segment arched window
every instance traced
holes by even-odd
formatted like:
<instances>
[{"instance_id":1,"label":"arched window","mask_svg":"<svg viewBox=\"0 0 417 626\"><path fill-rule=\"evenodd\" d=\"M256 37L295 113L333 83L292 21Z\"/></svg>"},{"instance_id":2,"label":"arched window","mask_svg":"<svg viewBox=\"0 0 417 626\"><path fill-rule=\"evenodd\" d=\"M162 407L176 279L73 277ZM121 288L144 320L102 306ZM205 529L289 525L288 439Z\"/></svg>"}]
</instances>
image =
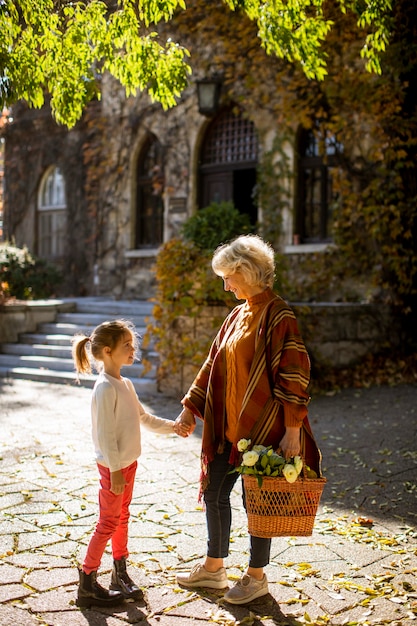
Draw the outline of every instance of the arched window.
<instances>
[{"instance_id":1,"label":"arched window","mask_svg":"<svg viewBox=\"0 0 417 626\"><path fill-rule=\"evenodd\" d=\"M149 248L158 247L163 241L163 218L164 214L163 199L164 182L162 156L162 146L154 136L148 138L138 161L137 172L136 230L135 235L135 248Z\"/></svg>"},{"instance_id":2,"label":"arched window","mask_svg":"<svg viewBox=\"0 0 417 626\"><path fill-rule=\"evenodd\" d=\"M234 205L240 212L248 214L253 224L257 222L257 208L255 199L256 181L256 170L258 162L258 140L254 124L240 113L236 113L230 109L224 109L208 126L203 142L200 161L199 207L203 208L214 202L232 201Z\"/></svg>"},{"instance_id":3,"label":"arched window","mask_svg":"<svg viewBox=\"0 0 417 626\"><path fill-rule=\"evenodd\" d=\"M53 166L44 175L40 186L38 200L38 241L37 250L39 257L52 260L62 258L65 251L65 235L67 224L67 209L65 193L65 183L59 168Z\"/></svg>"},{"instance_id":4,"label":"arched window","mask_svg":"<svg viewBox=\"0 0 417 626\"><path fill-rule=\"evenodd\" d=\"M325 134L316 129L312 130L301 130L299 137L299 154L297 200L295 227L295 233L300 239L301 243L323 243L331 241L332 235L333 212L337 201L337 196L333 189L333 178L332 171L340 165L340 155L344 148L333 135Z\"/></svg>"}]
</instances>

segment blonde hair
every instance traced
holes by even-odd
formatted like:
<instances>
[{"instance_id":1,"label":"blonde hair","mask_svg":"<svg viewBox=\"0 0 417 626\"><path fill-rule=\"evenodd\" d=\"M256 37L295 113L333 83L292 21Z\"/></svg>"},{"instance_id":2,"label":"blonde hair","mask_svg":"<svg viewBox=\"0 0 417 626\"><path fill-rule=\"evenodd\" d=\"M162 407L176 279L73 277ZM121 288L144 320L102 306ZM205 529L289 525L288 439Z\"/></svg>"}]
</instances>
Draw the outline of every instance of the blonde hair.
<instances>
[{"instance_id":1,"label":"blonde hair","mask_svg":"<svg viewBox=\"0 0 417 626\"><path fill-rule=\"evenodd\" d=\"M94 361L99 362L103 360L103 351L106 347L113 349L121 342L127 333L131 335L136 357L139 347L139 343L137 334L134 325L129 321L119 319L112 321L105 321L94 329L89 337L83 334L76 335L73 339L72 344L72 354L77 373L92 373L92 364ZM89 349L86 348L88 343L90 343Z\"/></svg>"},{"instance_id":2,"label":"blonde hair","mask_svg":"<svg viewBox=\"0 0 417 626\"><path fill-rule=\"evenodd\" d=\"M215 251L212 260L212 266L213 270L217 275L222 276L228 275L237 272L241 273L249 285L263 287L273 287L275 275L275 254L272 246L257 235L242 235L228 243L220 246Z\"/></svg>"}]
</instances>

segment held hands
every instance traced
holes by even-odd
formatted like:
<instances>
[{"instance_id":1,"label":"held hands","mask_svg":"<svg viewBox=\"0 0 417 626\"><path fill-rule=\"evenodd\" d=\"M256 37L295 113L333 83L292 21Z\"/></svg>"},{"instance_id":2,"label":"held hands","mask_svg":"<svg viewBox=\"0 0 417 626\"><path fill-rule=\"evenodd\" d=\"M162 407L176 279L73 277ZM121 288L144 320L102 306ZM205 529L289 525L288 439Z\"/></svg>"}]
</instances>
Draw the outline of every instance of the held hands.
<instances>
[{"instance_id":1,"label":"held hands","mask_svg":"<svg viewBox=\"0 0 417 626\"><path fill-rule=\"evenodd\" d=\"M188 408L184 407L184 408L177 418L174 424L174 432L178 435L185 438L193 433L196 425L196 421L194 416L192 412Z\"/></svg>"},{"instance_id":2,"label":"held hands","mask_svg":"<svg viewBox=\"0 0 417 626\"><path fill-rule=\"evenodd\" d=\"M110 473L111 483L110 491L115 495L119 495L123 494L125 486L127 484L124 478L122 471L118 470Z\"/></svg>"},{"instance_id":3,"label":"held hands","mask_svg":"<svg viewBox=\"0 0 417 626\"><path fill-rule=\"evenodd\" d=\"M300 451L300 427L286 427L286 431L279 445L279 449L280 448L285 459L287 460L295 456L299 455Z\"/></svg>"}]
</instances>

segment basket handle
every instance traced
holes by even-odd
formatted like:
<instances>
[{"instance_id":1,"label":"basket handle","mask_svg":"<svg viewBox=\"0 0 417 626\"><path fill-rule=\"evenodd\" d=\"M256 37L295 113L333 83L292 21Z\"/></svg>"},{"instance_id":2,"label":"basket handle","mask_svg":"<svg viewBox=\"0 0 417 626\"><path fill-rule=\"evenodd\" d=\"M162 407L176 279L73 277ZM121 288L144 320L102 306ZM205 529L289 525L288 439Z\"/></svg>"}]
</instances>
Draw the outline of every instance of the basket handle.
<instances>
[{"instance_id":1,"label":"basket handle","mask_svg":"<svg viewBox=\"0 0 417 626\"><path fill-rule=\"evenodd\" d=\"M302 461L302 470L300 474L301 475L302 473L303 478L308 478L307 473L305 459L304 455L301 452L299 455ZM282 450L280 447L275 451L278 453L282 456Z\"/></svg>"}]
</instances>

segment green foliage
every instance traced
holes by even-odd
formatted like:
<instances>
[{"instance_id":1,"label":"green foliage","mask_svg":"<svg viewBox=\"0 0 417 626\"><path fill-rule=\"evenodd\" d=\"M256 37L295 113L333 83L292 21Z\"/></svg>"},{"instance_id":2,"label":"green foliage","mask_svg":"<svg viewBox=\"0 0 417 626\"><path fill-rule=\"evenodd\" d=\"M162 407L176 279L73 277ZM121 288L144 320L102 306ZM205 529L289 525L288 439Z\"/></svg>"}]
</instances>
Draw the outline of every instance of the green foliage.
<instances>
[{"instance_id":1,"label":"green foliage","mask_svg":"<svg viewBox=\"0 0 417 626\"><path fill-rule=\"evenodd\" d=\"M252 0L223 0L233 10L243 10L258 26L260 40L267 53L292 62L298 62L309 79L323 80L327 74L327 56L322 47L323 42L334 26L334 21L325 16L329 3L324 0L278 0L271 2ZM338 0L338 11L355 15L358 30L363 31L364 41L360 54L362 58L367 59L366 68L369 72L381 73L380 57L385 50L391 35L392 25L392 0L365 0L361 3L354 0Z\"/></svg>"},{"instance_id":2,"label":"green foliage","mask_svg":"<svg viewBox=\"0 0 417 626\"><path fill-rule=\"evenodd\" d=\"M155 346L160 356L159 379L178 374L182 380L186 368L191 368L196 372L204 360L212 340L224 316L225 308L221 309L221 314L209 322L213 325L205 328L203 333L198 326L199 319L204 308L208 305L214 305L231 308L235 302L231 296L223 290L223 283L213 272L211 266L211 252L200 249L191 242L187 242L180 239L173 239L162 246L157 256L156 269L157 292L155 296L156 304L153 310L154 323L148 324L144 345L145 347L151 336L155 338ZM182 388L181 381L178 388Z\"/></svg>"},{"instance_id":3,"label":"green foliage","mask_svg":"<svg viewBox=\"0 0 417 626\"><path fill-rule=\"evenodd\" d=\"M212 253L217 246L250 229L249 219L239 213L230 201L229 203L214 203L198 211L183 224L183 239L173 239L162 246L158 253L156 265L156 277L157 289L155 298L156 302L153 312L154 323L149 324L147 330L147 340L153 335L160 357L159 380L177 375L181 378L178 387L182 390L182 382L190 368L195 373L204 361L213 338L226 313L236 304L235 298L223 289L223 282L214 273L211 266ZM210 319L209 327L201 328L200 316L208 306L220 307L219 314Z\"/></svg>"},{"instance_id":4,"label":"green foliage","mask_svg":"<svg viewBox=\"0 0 417 626\"><path fill-rule=\"evenodd\" d=\"M1 290L5 298L15 298L23 300L32 299L40 299L47 298L54 295L55 291L62 280L61 274L55 266L48 264L45 260L34 257L30 254L26 248L21 249L11 245L6 242L0 245L0 278Z\"/></svg>"},{"instance_id":5,"label":"green foliage","mask_svg":"<svg viewBox=\"0 0 417 626\"><path fill-rule=\"evenodd\" d=\"M250 232L252 228L248 216L241 213L235 208L233 202L223 202L219 203L213 202L212 204L195 212L184 224L182 230L182 234L187 241L193 242L199 249L203 250L214 251L217 246L230 240L239 235Z\"/></svg>"},{"instance_id":6,"label":"green foliage","mask_svg":"<svg viewBox=\"0 0 417 626\"><path fill-rule=\"evenodd\" d=\"M0 107L7 106L20 99L26 100L30 106L39 107L43 105L46 91L50 93L53 114L58 122L71 127L79 120L86 104L95 97L100 98L102 73L110 72L124 88L127 96L146 90L152 98L165 108L172 107L186 86L190 68L187 62L188 50L170 38L162 42L157 32L158 23L172 19L186 8L184 0L126 0L111 4L103 0L94 0L84 3L63 0L57 3L52 0L3 0L0 4ZM229 9L242 11L256 23L261 45L268 53L299 65L308 78L322 80L327 73L327 57L322 47L335 22L324 14L325 0L281 0L273 3L260 0L223 0ZM364 31L365 41L361 53L367 60L367 70L381 73L380 58L387 45L391 31L391 5L389 0L365 0L361 3L351 0L339 0L338 13L352 13L357 18L357 28Z\"/></svg>"},{"instance_id":7,"label":"green foliage","mask_svg":"<svg viewBox=\"0 0 417 626\"><path fill-rule=\"evenodd\" d=\"M214 336L228 311L237 304L235 297L223 289L223 281L214 274L211 265L212 253L217 246L249 231L251 227L248 217L239 213L232 203L214 203L198 211L185 222L183 228L184 239L173 239L162 246L158 253L156 265L156 304L153 311L153 321L148 325L145 345L152 335L155 339L160 358L159 379L170 378L176 374L181 378L178 384L181 391L184 378L190 379L190 368L194 375L204 361ZM208 326L201 323L201 314L211 307L218 307L210 317ZM284 279L283 263L277 275L276 288L280 288Z\"/></svg>"},{"instance_id":8,"label":"green foliage","mask_svg":"<svg viewBox=\"0 0 417 626\"><path fill-rule=\"evenodd\" d=\"M107 3L101 0L93 0L85 4L65 1L56 6L53 0L41 0L37 3L30 0L6 0L0 4L0 72L2 76L1 107L24 98L31 106L40 107L44 104L45 89L52 95L51 102L52 111L57 121L72 127L81 116L85 106L93 97L100 97L102 74L108 71L124 86L127 95L135 94L139 90L148 90L151 97L165 108L175 105L177 97L185 87L190 69L186 61L187 51L171 40L160 43L155 32L144 33L142 22L146 24L170 18L177 7L184 8L183 1L166 0L166 2L137 2L125 0L112 11L108 9Z\"/></svg>"}]
</instances>

